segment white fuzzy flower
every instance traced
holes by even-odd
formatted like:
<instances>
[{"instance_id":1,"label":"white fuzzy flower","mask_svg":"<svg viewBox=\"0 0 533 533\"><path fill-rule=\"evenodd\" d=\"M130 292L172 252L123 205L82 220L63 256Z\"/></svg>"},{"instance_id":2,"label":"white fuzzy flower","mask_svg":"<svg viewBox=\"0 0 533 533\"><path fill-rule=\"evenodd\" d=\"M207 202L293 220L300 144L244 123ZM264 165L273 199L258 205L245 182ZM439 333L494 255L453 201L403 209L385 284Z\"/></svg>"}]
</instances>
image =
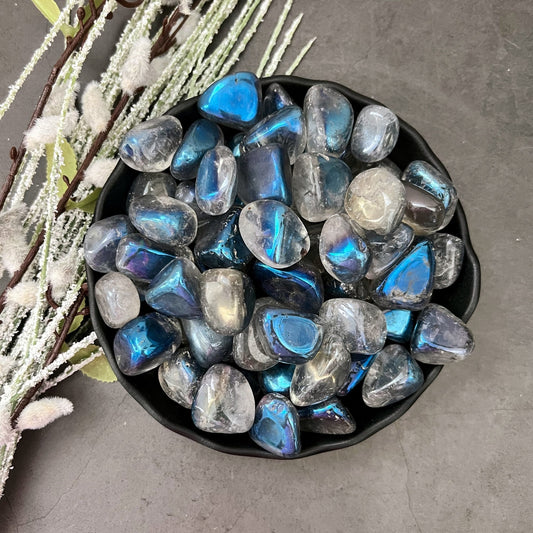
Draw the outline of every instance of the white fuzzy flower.
<instances>
[{"instance_id":1,"label":"white fuzzy flower","mask_svg":"<svg viewBox=\"0 0 533 533\"><path fill-rule=\"evenodd\" d=\"M11 418L9 410L4 405L0 409L0 447L9 443L13 436L14 431L11 425Z\"/></svg>"},{"instance_id":2,"label":"white fuzzy flower","mask_svg":"<svg viewBox=\"0 0 533 533\"><path fill-rule=\"evenodd\" d=\"M200 13L198 11L194 11L190 13L187 19L182 26L178 31L176 35L176 44L181 45L188 39L195 29L201 17Z\"/></svg>"},{"instance_id":3,"label":"white fuzzy flower","mask_svg":"<svg viewBox=\"0 0 533 533\"><path fill-rule=\"evenodd\" d=\"M3 380L7 375L13 366L15 361L14 360L12 356L6 355L2 355L4 356L0 356L0 380Z\"/></svg>"},{"instance_id":4,"label":"white fuzzy flower","mask_svg":"<svg viewBox=\"0 0 533 533\"><path fill-rule=\"evenodd\" d=\"M181 13L187 15L191 13L192 0L162 0L161 5L166 6L179 6L178 8Z\"/></svg>"},{"instance_id":5,"label":"white fuzzy flower","mask_svg":"<svg viewBox=\"0 0 533 533\"><path fill-rule=\"evenodd\" d=\"M148 85L151 85L157 81L163 72L170 62L170 58L166 53L165 55L159 56L153 59L150 64L151 72L151 79Z\"/></svg>"},{"instance_id":6,"label":"white fuzzy flower","mask_svg":"<svg viewBox=\"0 0 533 533\"><path fill-rule=\"evenodd\" d=\"M22 228L22 221L27 212L27 206L24 204L19 204L0 214L0 265L12 275L19 267L27 253L28 247L24 230Z\"/></svg>"},{"instance_id":7,"label":"white fuzzy flower","mask_svg":"<svg viewBox=\"0 0 533 533\"><path fill-rule=\"evenodd\" d=\"M111 114L105 101L98 82L92 81L87 86L81 98L83 117L93 132L97 134L104 131L111 116Z\"/></svg>"},{"instance_id":8,"label":"white fuzzy flower","mask_svg":"<svg viewBox=\"0 0 533 533\"><path fill-rule=\"evenodd\" d=\"M131 95L139 88L149 84L151 77L150 61L151 43L149 37L141 37L133 43L131 50L121 69L121 87L124 92Z\"/></svg>"},{"instance_id":9,"label":"white fuzzy flower","mask_svg":"<svg viewBox=\"0 0 533 533\"><path fill-rule=\"evenodd\" d=\"M37 119L35 123L29 130L25 132L24 143L25 147L29 150L33 150L38 149L41 144L50 144L55 142L58 132L60 121L60 115L52 115ZM62 132L63 136L68 136L73 130L79 118L79 114L77 110L73 109L66 114Z\"/></svg>"},{"instance_id":10,"label":"white fuzzy flower","mask_svg":"<svg viewBox=\"0 0 533 533\"><path fill-rule=\"evenodd\" d=\"M34 281L22 281L13 287L7 290L5 298L6 304L11 304L30 309L34 308L37 302L38 291L39 287L38 283Z\"/></svg>"},{"instance_id":11,"label":"white fuzzy flower","mask_svg":"<svg viewBox=\"0 0 533 533\"><path fill-rule=\"evenodd\" d=\"M54 261L48 266L47 275L48 281L52 289L52 296L55 301L61 300L65 295L70 285L73 281L78 268L78 254L76 249L72 249L62 257Z\"/></svg>"},{"instance_id":12,"label":"white fuzzy flower","mask_svg":"<svg viewBox=\"0 0 533 533\"><path fill-rule=\"evenodd\" d=\"M22 431L28 429L41 429L58 418L70 414L73 410L73 405L67 398L54 397L50 397L34 401L27 405L18 417L16 425L18 430Z\"/></svg>"},{"instance_id":13,"label":"white fuzzy flower","mask_svg":"<svg viewBox=\"0 0 533 533\"><path fill-rule=\"evenodd\" d=\"M51 93L45 106L42 113L43 117L58 115L61 113L62 107L65 99L66 91L66 85L62 83L56 83L53 87ZM80 88L80 84L76 83L74 87L74 97L72 101L74 102L78 92Z\"/></svg>"},{"instance_id":14,"label":"white fuzzy flower","mask_svg":"<svg viewBox=\"0 0 533 533\"><path fill-rule=\"evenodd\" d=\"M101 188L104 186L118 162L118 158L95 158L84 173L84 181L89 184Z\"/></svg>"}]
</instances>

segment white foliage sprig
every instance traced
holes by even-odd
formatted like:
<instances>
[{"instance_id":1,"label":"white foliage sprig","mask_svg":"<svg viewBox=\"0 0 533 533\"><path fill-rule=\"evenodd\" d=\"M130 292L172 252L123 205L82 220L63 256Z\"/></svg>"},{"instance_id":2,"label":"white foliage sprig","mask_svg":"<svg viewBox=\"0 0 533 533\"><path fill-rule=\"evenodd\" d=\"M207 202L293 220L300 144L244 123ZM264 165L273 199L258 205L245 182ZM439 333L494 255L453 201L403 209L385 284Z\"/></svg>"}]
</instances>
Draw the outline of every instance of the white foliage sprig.
<instances>
[{"instance_id":1,"label":"white foliage sprig","mask_svg":"<svg viewBox=\"0 0 533 533\"><path fill-rule=\"evenodd\" d=\"M118 162L118 158L95 158L84 173L84 182L90 185L101 188L104 186Z\"/></svg>"},{"instance_id":2,"label":"white foliage sprig","mask_svg":"<svg viewBox=\"0 0 533 533\"><path fill-rule=\"evenodd\" d=\"M111 117L111 113L104 98L99 85L97 81L91 81L86 87L81 99L81 103L83 114L83 119L86 121L93 133L97 134L105 130L107 124Z\"/></svg>"},{"instance_id":3,"label":"white foliage sprig","mask_svg":"<svg viewBox=\"0 0 533 533\"><path fill-rule=\"evenodd\" d=\"M151 42L148 37L141 37L133 43L130 53L121 69L121 88L126 94L133 95L138 88L143 87L150 84L151 78L150 58Z\"/></svg>"},{"instance_id":4,"label":"white foliage sprig","mask_svg":"<svg viewBox=\"0 0 533 533\"><path fill-rule=\"evenodd\" d=\"M73 404L67 398L53 397L49 397L34 401L27 405L20 414L17 420L17 428L19 431L28 430L34 430L43 428L58 418L72 413L73 409Z\"/></svg>"}]
</instances>

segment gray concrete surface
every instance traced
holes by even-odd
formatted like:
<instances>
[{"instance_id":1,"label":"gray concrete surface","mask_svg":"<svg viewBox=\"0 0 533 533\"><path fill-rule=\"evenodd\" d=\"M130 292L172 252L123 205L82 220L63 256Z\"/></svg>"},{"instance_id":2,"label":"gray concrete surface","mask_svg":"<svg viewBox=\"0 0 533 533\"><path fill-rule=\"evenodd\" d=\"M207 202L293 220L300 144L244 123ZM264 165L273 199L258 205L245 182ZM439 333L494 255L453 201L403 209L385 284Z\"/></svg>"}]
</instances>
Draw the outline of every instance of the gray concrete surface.
<instances>
[{"instance_id":1,"label":"gray concrete surface","mask_svg":"<svg viewBox=\"0 0 533 533\"><path fill-rule=\"evenodd\" d=\"M533 115L531 106L533 77L533 6L529 0L500 0L295 1L295 8L307 12L295 43L301 45L311 35L318 34L318 41L297 73L307 77L333 79L384 102L420 130L449 169L461 195L484 274L480 304L470 323L477 339L477 350L467 362L446 368L413 408L399 421L357 447L293 462L278 462L226 456L179 437L158 425L116 384L106 386L78 375L55 391L75 402L75 413L38 432L25 434L16 453L15 466L0 505L0 531L21 533L63 531L84 532L165 532L169 531L302 532L386 531L397 532L528 532L533 529L532 489L533 389L531 298L532 219ZM1 73L0 94L4 93L47 28L29 2L3 2L0 24ZM8 137L18 139L28 117L27 102L33 102L40 80L33 78L17 108L0 125L1 173L6 174ZM239 66L243 68L256 65L272 25L270 17ZM38 72L41 78L54 58L53 52ZM94 59L91 68L98 68L98 57Z\"/></svg>"}]
</instances>

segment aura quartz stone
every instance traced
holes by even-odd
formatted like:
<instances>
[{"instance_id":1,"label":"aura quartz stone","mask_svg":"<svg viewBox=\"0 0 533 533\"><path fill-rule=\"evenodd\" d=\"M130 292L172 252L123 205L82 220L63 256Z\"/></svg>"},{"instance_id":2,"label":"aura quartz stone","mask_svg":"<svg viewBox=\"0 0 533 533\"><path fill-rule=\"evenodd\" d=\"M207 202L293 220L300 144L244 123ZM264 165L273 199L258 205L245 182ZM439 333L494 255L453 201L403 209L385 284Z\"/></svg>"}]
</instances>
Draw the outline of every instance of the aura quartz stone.
<instances>
[{"instance_id":1,"label":"aura quartz stone","mask_svg":"<svg viewBox=\"0 0 533 533\"><path fill-rule=\"evenodd\" d=\"M415 311L423 309L428 303L431 297L433 289L435 264L433 245L425 239L416 244L384 277L373 280L371 287L371 294L375 303L381 307L388 308L403 308Z\"/></svg>"},{"instance_id":2,"label":"aura quartz stone","mask_svg":"<svg viewBox=\"0 0 533 533\"><path fill-rule=\"evenodd\" d=\"M259 200L246 205L239 216L239 229L245 244L252 254L262 262L275 268L287 268L301 260L309 252L310 242L308 233L302 222L294 212L283 203L273 200Z\"/></svg>"},{"instance_id":3,"label":"aura quartz stone","mask_svg":"<svg viewBox=\"0 0 533 533\"><path fill-rule=\"evenodd\" d=\"M196 178L199 165L205 153L219 145L223 144L224 138L222 131L218 125L206 119L199 119L192 123L189 127L184 136L183 141L173 156L170 168L170 171L173 177L178 180L188 180Z\"/></svg>"},{"instance_id":4,"label":"aura quartz stone","mask_svg":"<svg viewBox=\"0 0 533 533\"><path fill-rule=\"evenodd\" d=\"M322 280L319 272L310 262L300 262L293 266L283 270L272 267L255 260L249 273L256 286L269 296L275 299L282 304L296 310L308 313L318 313L324 299L324 290Z\"/></svg>"},{"instance_id":5,"label":"aura quartz stone","mask_svg":"<svg viewBox=\"0 0 533 533\"><path fill-rule=\"evenodd\" d=\"M132 233L121 239L116 250L116 266L118 270L134 280L134 281L149 282L168 264L175 259L174 255L156 248L154 244L138 233Z\"/></svg>"},{"instance_id":6,"label":"aura quartz stone","mask_svg":"<svg viewBox=\"0 0 533 533\"><path fill-rule=\"evenodd\" d=\"M182 348L176 352L159 366L158 373L159 382L162 389L168 397L183 407L190 409L199 387L204 370L200 366L192 355L188 348Z\"/></svg>"},{"instance_id":7,"label":"aura quartz stone","mask_svg":"<svg viewBox=\"0 0 533 533\"><path fill-rule=\"evenodd\" d=\"M298 410L301 431L332 435L345 435L353 433L356 428L356 424L350 412L342 403L338 398L332 398L323 402L303 407Z\"/></svg>"},{"instance_id":8,"label":"aura quartz stone","mask_svg":"<svg viewBox=\"0 0 533 533\"><path fill-rule=\"evenodd\" d=\"M439 233L432 236L431 240L433 245L435 257L435 266L434 289L442 289L451 286L457 279L461 271L464 255L464 243L460 238L450 234L444 233Z\"/></svg>"},{"instance_id":9,"label":"aura quartz stone","mask_svg":"<svg viewBox=\"0 0 533 533\"><path fill-rule=\"evenodd\" d=\"M351 361L350 354L344 345L343 339L336 335L326 335L318 352L312 359L304 364L296 366L290 388L290 399L295 406L305 406L321 402L332 397L348 378Z\"/></svg>"},{"instance_id":10,"label":"aura quartz stone","mask_svg":"<svg viewBox=\"0 0 533 533\"><path fill-rule=\"evenodd\" d=\"M352 106L346 97L337 90L322 84L318 84L311 87L307 92L304 102L304 112L307 130L307 152L318 152L336 157L341 157L349 143L354 123L354 114Z\"/></svg>"},{"instance_id":11,"label":"aura quartz stone","mask_svg":"<svg viewBox=\"0 0 533 533\"><path fill-rule=\"evenodd\" d=\"M240 132L233 136L233 137L227 144L227 146L231 149L233 154L236 159L237 160L239 159L238 158L242 156L242 147L241 143L244 137L245 133L244 132Z\"/></svg>"},{"instance_id":12,"label":"aura quartz stone","mask_svg":"<svg viewBox=\"0 0 533 533\"><path fill-rule=\"evenodd\" d=\"M354 156L361 161L368 163L376 162L388 157L394 148L398 139L399 133L399 121L395 114L389 109L383 106L377 105L368 105L361 110L356 120L352 135L351 144L351 151Z\"/></svg>"},{"instance_id":13,"label":"aura quartz stone","mask_svg":"<svg viewBox=\"0 0 533 533\"><path fill-rule=\"evenodd\" d=\"M361 228L383 235L389 234L398 226L402 219L406 206L405 192L402 182L395 177L392 173L383 168L373 168L360 173L353 179L348 188L345 199L345 211Z\"/></svg>"},{"instance_id":14,"label":"aura quartz stone","mask_svg":"<svg viewBox=\"0 0 533 533\"><path fill-rule=\"evenodd\" d=\"M135 178L127 196L126 207L128 208L133 200L146 195L152 195L158 197L173 197L176 193L176 181L167 173L159 172L161 173L141 173Z\"/></svg>"},{"instance_id":15,"label":"aura quartz stone","mask_svg":"<svg viewBox=\"0 0 533 533\"><path fill-rule=\"evenodd\" d=\"M227 434L244 433L250 430L254 422L255 412L255 402L252 390L244 375L239 370L224 364L215 364L209 368L202 378L199 388L192 405L192 420L196 427L206 432Z\"/></svg>"},{"instance_id":16,"label":"aura quartz stone","mask_svg":"<svg viewBox=\"0 0 533 533\"><path fill-rule=\"evenodd\" d=\"M256 408L254 424L250 431L250 437L256 444L275 455L282 457L291 457L297 454L301 451L301 447L299 423L298 415L296 409L287 398L279 394L272 393L266 395L261 399Z\"/></svg>"},{"instance_id":17,"label":"aura quartz stone","mask_svg":"<svg viewBox=\"0 0 533 533\"><path fill-rule=\"evenodd\" d=\"M173 156L182 141L182 125L176 117L164 115L141 123L131 129L125 136L119 148L119 157L129 167L141 172L161 172L169 168Z\"/></svg>"},{"instance_id":18,"label":"aura quartz stone","mask_svg":"<svg viewBox=\"0 0 533 533\"><path fill-rule=\"evenodd\" d=\"M327 300L333 298L354 298L360 300L369 301L371 300L368 287L367 280L364 279L356 283L342 283L332 277L327 273L323 275L324 291L326 301Z\"/></svg>"},{"instance_id":19,"label":"aura quartz stone","mask_svg":"<svg viewBox=\"0 0 533 533\"><path fill-rule=\"evenodd\" d=\"M146 302L153 308L170 316L188 319L202 318L202 311L200 305L200 281L201 273L193 262L185 258L176 258L156 275L146 293Z\"/></svg>"},{"instance_id":20,"label":"aura quartz stone","mask_svg":"<svg viewBox=\"0 0 533 533\"><path fill-rule=\"evenodd\" d=\"M362 381L375 358L377 354L367 355L352 354L349 373L347 379L337 392L336 395L340 397L344 397L353 391L356 386Z\"/></svg>"},{"instance_id":21,"label":"aura quartz stone","mask_svg":"<svg viewBox=\"0 0 533 533\"><path fill-rule=\"evenodd\" d=\"M277 83L272 83L266 89L263 100L263 112L265 117L268 116L284 107L295 105L291 97L281 85Z\"/></svg>"},{"instance_id":22,"label":"aura quartz stone","mask_svg":"<svg viewBox=\"0 0 533 533\"><path fill-rule=\"evenodd\" d=\"M218 333L211 329L204 319L182 319L182 325L185 335L189 342L189 350L191 354L201 367L207 368L216 363L220 363L232 352L233 338L230 336L225 336Z\"/></svg>"},{"instance_id":23,"label":"aura quartz stone","mask_svg":"<svg viewBox=\"0 0 533 533\"><path fill-rule=\"evenodd\" d=\"M405 309L392 309L384 311L387 327L387 338L395 342L402 343L408 342L411 336L415 322L415 317L412 311Z\"/></svg>"},{"instance_id":24,"label":"aura quartz stone","mask_svg":"<svg viewBox=\"0 0 533 533\"><path fill-rule=\"evenodd\" d=\"M155 242L170 246L186 245L192 242L196 236L198 223L196 214L193 209L185 203L167 196L146 195L135 199L131 203L128 211L131 222L142 235Z\"/></svg>"},{"instance_id":25,"label":"aura quartz stone","mask_svg":"<svg viewBox=\"0 0 533 533\"><path fill-rule=\"evenodd\" d=\"M291 190L291 169L287 153L284 147L279 144L268 144L251 150L241 155L238 159L238 183L237 192L239 197L245 204L262 199L275 199L290 206L292 201Z\"/></svg>"},{"instance_id":26,"label":"aura quartz stone","mask_svg":"<svg viewBox=\"0 0 533 533\"><path fill-rule=\"evenodd\" d=\"M416 392L424 383L423 373L416 361L412 358L407 349L398 344L390 344L378 353L364 379L362 391L363 400L367 406L374 408L384 407L404 399Z\"/></svg>"},{"instance_id":27,"label":"aura quartz stone","mask_svg":"<svg viewBox=\"0 0 533 533\"><path fill-rule=\"evenodd\" d=\"M445 213L440 229L446 226L452 218L455 211L458 199L457 192L449 178L443 174L431 164L421 160L417 160L410 163L405 169L401 179L403 181L421 189L433 196L443 204Z\"/></svg>"},{"instance_id":28,"label":"aura quartz stone","mask_svg":"<svg viewBox=\"0 0 533 533\"><path fill-rule=\"evenodd\" d=\"M421 362L435 365L464 360L474 350L474 340L472 334L465 323L444 307L436 304L430 304L419 314L411 340L411 352L414 358Z\"/></svg>"},{"instance_id":29,"label":"aura quartz stone","mask_svg":"<svg viewBox=\"0 0 533 533\"><path fill-rule=\"evenodd\" d=\"M180 345L182 338L181 329L178 322L159 313L154 312L134 319L126 324L115 334L113 347L115 358L120 371L124 374L132 376L146 372L158 366L165 360L170 358Z\"/></svg>"},{"instance_id":30,"label":"aura quartz stone","mask_svg":"<svg viewBox=\"0 0 533 533\"><path fill-rule=\"evenodd\" d=\"M206 213L213 216L220 215L226 213L233 204L236 196L236 190L237 168L235 159L230 149L222 145L206 152L201 161L198 171L195 191L196 201L200 209Z\"/></svg>"},{"instance_id":31,"label":"aura quartz stone","mask_svg":"<svg viewBox=\"0 0 533 533\"><path fill-rule=\"evenodd\" d=\"M333 298L324 303L319 314L321 322L330 334L337 334L343 339L346 347L350 353L366 354L370 355L379 351L385 343L387 330L384 314L377 306L365 301L349 298Z\"/></svg>"},{"instance_id":32,"label":"aura quartz stone","mask_svg":"<svg viewBox=\"0 0 533 533\"><path fill-rule=\"evenodd\" d=\"M304 153L297 157L293 170L292 185L294 205L302 218L310 222L322 222L332 215L343 211L345 194L352 177L349 167L341 160L328 155Z\"/></svg>"},{"instance_id":33,"label":"aura quartz stone","mask_svg":"<svg viewBox=\"0 0 533 533\"><path fill-rule=\"evenodd\" d=\"M279 363L269 369L262 371L259 376L259 381L262 388L266 393L278 393L287 396L290 394L290 387L293 375L297 365L291 365L283 363Z\"/></svg>"},{"instance_id":34,"label":"aura quartz stone","mask_svg":"<svg viewBox=\"0 0 533 533\"><path fill-rule=\"evenodd\" d=\"M234 269L226 268L222 269L211 269L203 272L201 282L201 306L207 324L219 334L231 336L241 332L248 326L253 313L255 301L255 295L252 283L246 274Z\"/></svg>"},{"instance_id":35,"label":"aura quartz stone","mask_svg":"<svg viewBox=\"0 0 533 533\"><path fill-rule=\"evenodd\" d=\"M357 227L346 214L337 214L332 216L324 223L320 237L319 244L320 258L325 269L332 277L343 283L354 284L363 278L367 271L370 263L371 255L370 249L358 233Z\"/></svg>"},{"instance_id":36,"label":"aura quartz stone","mask_svg":"<svg viewBox=\"0 0 533 533\"><path fill-rule=\"evenodd\" d=\"M110 327L116 329L121 327L138 316L140 311L140 298L134 283L126 276L117 272L109 272L99 279L95 285L95 297L99 312L104 322Z\"/></svg>"},{"instance_id":37,"label":"aura quartz stone","mask_svg":"<svg viewBox=\"0 0 533 533\"><path fill-rule=\"evenodd\" d=\"M238 207L232 207L224 214L218 217L211 218L199 231L194 246L194 254L197 262L201 269L218 268L231 268L243 269L253 258L253 256L246 246L241 236L239 229L239 217L242 209Z\"/></svg>"},{"instance_id":38,"label":"aura quartz stone","mask_svg":"<svg viewBox=\"0 0 533 533\"><path fill-rule=\"evenodd\" d=\"M403 222L412 227L416 235L421 235L425 236L433 234L442 226L445 215L445 210L443 204L436 198L423 190L408 183L404 183L406 202L406 206L403 219Z\"/></svg>"},{"instance_id":39,"label":"aura quartz stone","mask_svg":"<svg viewBox=\"0 0 533 533\"><path fill-rule=\"evenodd\" d=\"M286 148L289 158L291 164L293 165L298 155L304 152L306 141L306 130L305 121L302 109L297 106L286 106L266 117L247 132L242 141L242 145L245 152L257 147L275 143L282 144Z\"/></svg>"},{"instance_id":40,"label":"aura quartz stone","mask_svg":"<svg viewBox=\"0 0 533 533\"><path fill-rule=\"evenodd\" d=\"M214 82L200 97L198 101L198 110L202 116L217 123L237 129L245 130L257 123L262 114L261 103L261 86L257 77L252 72L238 72L226 76Z\"/></svg>"}]
</instances>

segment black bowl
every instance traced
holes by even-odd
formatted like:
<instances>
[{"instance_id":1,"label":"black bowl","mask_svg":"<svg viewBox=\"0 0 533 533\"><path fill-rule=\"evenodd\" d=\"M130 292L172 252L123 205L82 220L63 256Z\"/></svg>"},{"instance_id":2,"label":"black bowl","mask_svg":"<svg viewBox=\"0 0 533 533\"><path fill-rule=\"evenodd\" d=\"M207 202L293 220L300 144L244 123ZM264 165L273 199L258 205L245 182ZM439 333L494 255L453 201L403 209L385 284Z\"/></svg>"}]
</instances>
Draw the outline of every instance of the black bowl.
<instances>
[{"instance_id":1,"label":"black bowl","mask_svg":"<svg viewBox=\"0 0 533 533\"><path fill-rule=\"evenodd\" d=\"M169 429L211 448L231 454L269 458L277 457L255 445L247 434L231 435L212 434L201 431L193 425L189 411L176 404L165 395L158 382L157 369L138 376L127 376L121 373L116 363L113 352L113 340L115 332L103 322L95 302L94 285L101 275L87 267L90 311L93 325L99 340L120 383L143 407L154 418ZM342 400L356 418L357 430L351 435L326 435L302 433L302 452L296 457L304 457L353 445L362 441L402 416L414 403L439 374L443 366L420 364L424 373L425 381L423 387L411 396L400 402L381 408L369 408L363 402L361 396L361 385ZM442 304L466 322L472 315L479 299L480 283L480 265L471 244L465 214L459 202L455 215L444 231L460 237L465 245L465 258L459 278L450 288L434 292L432 301ZM125 204L128 191L133 180L138 173L121 162L116 167L101 193L95 212L95 221L114 215L126 213ZM449 176L444 166L415 129L400 119L400 134L398 142L390 157L402 170L413 160L425 160L440 170L444 175ZM366 105L380 103L336 83L311 80L288 76L277 76L261 80L263 89L273 82L281 83L298 105L302 105L307 90L314 84L325 83L341 92L350 100L356 114ZM197 97L176 105L167 114L177 116L183 124L184 130L199 117L196 104Z\"/></svg>"}]
</instances>

